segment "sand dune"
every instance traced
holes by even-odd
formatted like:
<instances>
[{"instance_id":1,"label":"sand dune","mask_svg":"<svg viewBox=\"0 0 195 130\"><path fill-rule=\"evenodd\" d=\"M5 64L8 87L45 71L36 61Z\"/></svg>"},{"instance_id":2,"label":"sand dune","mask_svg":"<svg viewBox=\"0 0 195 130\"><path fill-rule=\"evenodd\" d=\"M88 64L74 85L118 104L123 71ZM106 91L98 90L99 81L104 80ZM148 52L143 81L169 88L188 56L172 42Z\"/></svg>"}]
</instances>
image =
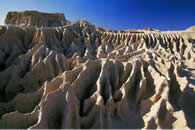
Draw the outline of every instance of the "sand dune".
<instances>
[{"instance_id":1,"label":"sand dune","mask_svg":"<svg viewBox=\"0 0 195 130\"><path fill-rule=\"evenodd\" d=\"M82 21L72 22L64 26L46 28L6 26L0 27L0 118L0 128L34 128L38 129L45 128L135 128L139 129L144 128L195 128L195 107L194 103L195 97L195 63L194 40L186 37L181 33L159 32L150 31L137 33L135 32L111 32L99 29L89 22L81 20Z\"/></svg>"}]
</instances>

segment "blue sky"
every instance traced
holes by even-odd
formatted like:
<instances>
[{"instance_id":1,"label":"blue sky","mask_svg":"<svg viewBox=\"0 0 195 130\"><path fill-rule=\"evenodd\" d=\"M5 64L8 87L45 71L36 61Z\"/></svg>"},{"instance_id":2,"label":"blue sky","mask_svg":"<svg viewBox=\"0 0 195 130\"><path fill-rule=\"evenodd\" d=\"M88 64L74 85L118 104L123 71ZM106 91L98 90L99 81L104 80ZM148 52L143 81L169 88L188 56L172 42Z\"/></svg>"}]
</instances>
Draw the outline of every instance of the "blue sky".
<instances>
[{"instance_id":1,"label":"blue sky","mask_svg":"<svg viewBox=\"0 0 195 130\"><path fill-rule=\"evenodd\" d=\"M36 10L46 12L63 12L68 21L74 21L82 19L86 20L98 26L108 29L115 29L119 30L126 29L133 29L131 28L141 29L146 27L150 27L155 28L162 30L183 30L187 28L192 25L195 25L195 0L1 0L0 5L0 24L3 24L6 15L8 11Z\"/></svg>"}]
</instances>

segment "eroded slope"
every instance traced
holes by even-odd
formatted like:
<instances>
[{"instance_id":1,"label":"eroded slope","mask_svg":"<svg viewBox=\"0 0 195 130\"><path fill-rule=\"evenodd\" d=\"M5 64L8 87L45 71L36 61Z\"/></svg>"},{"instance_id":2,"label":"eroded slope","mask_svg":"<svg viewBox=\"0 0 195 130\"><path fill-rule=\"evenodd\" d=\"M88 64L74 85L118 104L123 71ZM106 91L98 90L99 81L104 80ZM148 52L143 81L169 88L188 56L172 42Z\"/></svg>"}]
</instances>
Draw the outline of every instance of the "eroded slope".
<instances>
[{"instance_id":1,"label":"eroded slope","mask_svg":"<svg viewBox=\"0 0 195 130\"><path fill-rule=\"evenodd\" d=\"M195 107L194 103L195 97L195 67L194 44L192 39L188 39L179 33L143 32L139 32L135 33L131 32L107 32L99 30L93 25L85 21L77 21L65 26L50 28L39 28L3 27L0 36L0 128L102 128L195 128Z\"/></svg>"}]
</instances>

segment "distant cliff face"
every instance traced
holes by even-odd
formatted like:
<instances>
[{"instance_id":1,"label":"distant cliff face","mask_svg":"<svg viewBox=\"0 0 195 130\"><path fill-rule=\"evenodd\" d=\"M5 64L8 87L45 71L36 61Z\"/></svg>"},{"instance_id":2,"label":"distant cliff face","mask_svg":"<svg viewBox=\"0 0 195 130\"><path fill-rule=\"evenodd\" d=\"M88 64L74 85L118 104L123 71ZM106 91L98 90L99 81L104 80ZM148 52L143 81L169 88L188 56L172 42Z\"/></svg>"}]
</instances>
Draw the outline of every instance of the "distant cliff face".
<instances>
[{"instance_id":1,"label":"distant cliff face","mask_svg":"<svg viewBox=\"0 0 195 130\"><path fill-rule=\"evenodd\" d=\"M43 27L50 27L61 26L66 25L67 21L65 18L63 13L46 13L35 11L26 11L22 12L8 12L7 16L5 20L5 24L8 25L30 26Z\"/></svg>"}]
</instances>

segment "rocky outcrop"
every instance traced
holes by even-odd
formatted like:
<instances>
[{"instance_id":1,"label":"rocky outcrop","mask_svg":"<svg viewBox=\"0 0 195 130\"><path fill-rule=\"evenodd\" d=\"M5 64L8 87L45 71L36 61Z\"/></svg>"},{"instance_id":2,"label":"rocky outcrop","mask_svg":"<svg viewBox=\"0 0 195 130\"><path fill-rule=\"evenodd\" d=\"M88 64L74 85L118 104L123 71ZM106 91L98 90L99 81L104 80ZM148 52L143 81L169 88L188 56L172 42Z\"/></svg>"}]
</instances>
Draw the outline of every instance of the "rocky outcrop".
<instances>
[{"instance_id":1,"label":"rocky outcrop","mask_svg":"<svg viewBox=\"0 0 195 130\"><path fill-rule=\"evenodd\" d=\"M82 21L73 22L65 26L61 26L54 28L28 28L14 27L7 26L5 31L0 35L0 128L30 128L34 129L49 128L145 128L195 128L195 107L194 103L195 97L195 62L194 44L181 33L157 32L144 32L140 33L126 32L110 32L102 29L98 29L93 25L88 22L81 20Z\"/></svg>"},{"instance_id":2,"label":"rocky outcrop","mask_svg":"<svg viewBox=\"0 0 195 130\"><path fill-rule=\"evenodd\" d=\"M26 26L44 27L50 27L63 26L67 24L69 22L65 19L64 14L60 13L46 13L35 11L25 11L23 12L8 12L8 13L5 20L5 24L8 25Z\"/></svg>"}]
</instances>

